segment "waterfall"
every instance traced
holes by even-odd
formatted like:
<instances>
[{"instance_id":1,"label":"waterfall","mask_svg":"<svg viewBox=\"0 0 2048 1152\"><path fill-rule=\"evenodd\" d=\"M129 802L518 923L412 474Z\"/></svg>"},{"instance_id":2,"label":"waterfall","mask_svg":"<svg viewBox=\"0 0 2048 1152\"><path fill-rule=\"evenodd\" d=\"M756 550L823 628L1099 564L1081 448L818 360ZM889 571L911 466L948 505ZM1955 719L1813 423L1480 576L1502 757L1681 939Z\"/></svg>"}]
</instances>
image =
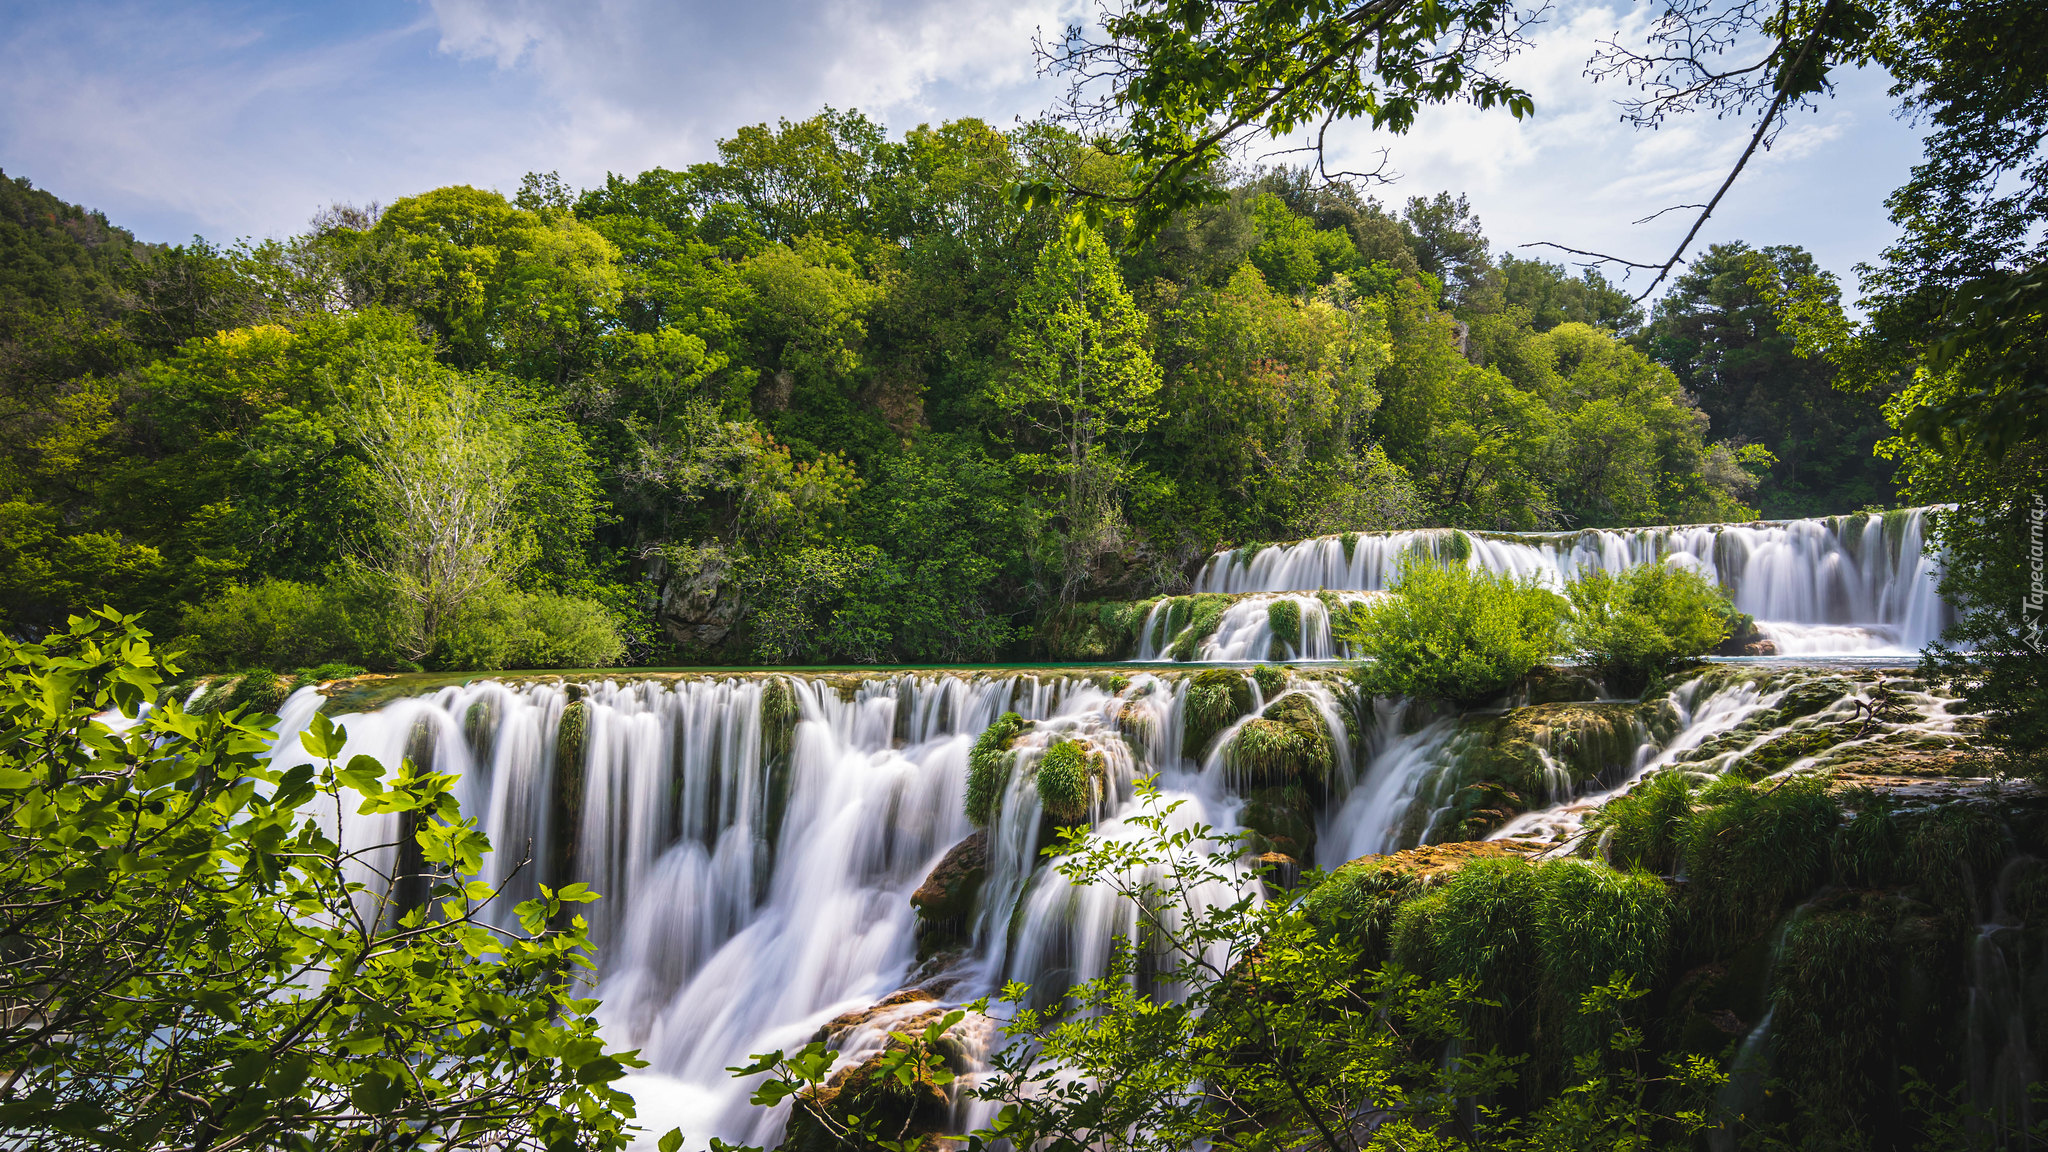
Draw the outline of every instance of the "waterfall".
<instances>
[{"instance_id":1,"label":"waterfall","mask_svg":"<svg viewBox=\"0 0 2048 1152\"><path fill-rule=\"evenodd\" d=\"M1556 588L1582 569L1615 571L1657 561L1694 567L1726 587L1738 610L1751 615L1781 655L1899 655L1917 651L1937 638L1950 616L1936 590L1937 560L1924 553L1927 508L1800 520L1539 533L1481 533L1444 529L1350 534L1220 552L1207 560L1194 581L1195 592L1228 594L1383 590L1394 580L1402 556L1415 552L1536 579ZM1262 653L1205 659L1263 659Z\"/></svg>"},{"instance_id":2,"label":"waterfall","mask_svg":"<svg viewBox=\"0 0 2048 1152\"><path fill-rule=\"evenodd\" d=\"M507 891L501 917L539 884L588 883L604 897L584 909L599 947L600 1022L610 1043L640 1050L651 1066L629 1078L647 1126L761 1144L778 1140L783 1116L747 1105L751 1087L725 1072L757 1052L798 1049L841 1014L865 1014L833 1037L844 1059L861 1059L884 1044L893 1021L1026 982L1045 995L1104 973L1115 940L1136 938L1130 907L1102 886L1075 887L1044 863L1046 823L1032 772L1055 741L1080 740L1101 759L1087 819L1100 837L1131 837L1137 780L1155 775L1181 829L1203 824L1229 835L1247 818L1227 749L1235 732L1290 696L1304 695L1332 740L1309 862L1327 869L1363 855L1400 850L1426 837L1480 716L1462 716L1407 700L1361 698L1340 676L1216 670L1250 705L1188 748L1192 674L1080 676L959 672L622 676L596 683L476 680L335 718L348 733L343 759L365 752L393 765L402 757L458 777L458 800L495 844L483 878ZM1641 744L1617 778L1576 785L1542 746L1550 805L1517 818L1495 834L1568 844L1591 807L1656 770L1717 771L1735 752L1702 755L1814 677L1813 673L1721 670L1649 703L1671 721L1612 730ZM911 894L973 829L964 815L968 754L978 736L1008 710L1030 722L1011 747L1015 760L986 833L986 880L957 950L922 958ZM304 762L296 737L324 699L304 688L284 704L276 764ZM391 842L396 818L346 816L339 834L352 847ZM1951 728L1943 700L1914 695L1928 732ZM1195 894L1199 903L1236 901L1244 889L1221 885ZM1001 1044L986 1021L974 1021L970 1048ZM922 988L925 1001L876 1008L905 987ZM1828 708L1853 708L1853 691Z\"/></svg>"}]
</instances>

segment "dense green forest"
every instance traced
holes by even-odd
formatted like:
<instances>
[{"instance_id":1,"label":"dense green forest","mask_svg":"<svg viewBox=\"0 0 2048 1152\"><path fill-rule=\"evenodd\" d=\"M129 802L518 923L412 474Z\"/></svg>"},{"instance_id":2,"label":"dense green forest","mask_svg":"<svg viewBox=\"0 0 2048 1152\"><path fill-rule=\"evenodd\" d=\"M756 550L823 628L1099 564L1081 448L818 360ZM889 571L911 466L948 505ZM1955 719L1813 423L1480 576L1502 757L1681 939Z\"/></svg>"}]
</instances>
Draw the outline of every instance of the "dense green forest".
<instances>
[{"instance_id":1,"label":"dense green forest","mask_svg":"<svg viewBox=\"0 0 2048 1152\"><path fill-rule=\"evenodd\" d=\"M1647 316L1601 275L1494 251L1466 201L1443 193L1395 208L1292 169L1235 173L1223 200L1182 210L1149 242L1097 232L1010 194L1049 151L1085 164L1085 150L1041 127L1006 134L969 119L892 136L861 114L828 110L805 121L740 129L705 163L572 190L552 175L528 175L515 198L463 185L317 215L304 235L258 243L155 246L13 177L0 194L0 621L31 637L102 601L131 606L203 666L532 667L671 662L964 661L1027 653L1039 614L1060 602L1182 591L1200 558L1237 543L1428 524L1514 531L1838 513L1893 501L1889 462L1874 457L1882 395L1836 391L1833 366L1779 331L1770 286L1816 277L1800 249L1716 247Z\"/></svg>"}]
</instances>

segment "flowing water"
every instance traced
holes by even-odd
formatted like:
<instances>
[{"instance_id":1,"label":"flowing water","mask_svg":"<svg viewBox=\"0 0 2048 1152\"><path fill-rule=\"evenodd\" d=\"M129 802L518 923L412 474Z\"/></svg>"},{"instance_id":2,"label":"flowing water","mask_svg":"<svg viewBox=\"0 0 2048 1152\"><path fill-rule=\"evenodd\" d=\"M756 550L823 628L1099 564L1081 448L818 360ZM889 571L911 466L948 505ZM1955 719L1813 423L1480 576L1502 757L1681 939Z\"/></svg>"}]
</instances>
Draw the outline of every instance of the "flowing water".
<instances>
[{"instance_id":1,"label":"flowing water","mask_svg":"<svg viewBox=\"0 0 2048 1152\"><path fill-rule=\"evenodd\" d=\"M1128 905L1102 887L1074 887L1041 863L1043 817L1031 770L1052 741L1075 737L1102 754L1102 776L1088 817L1099 836L1130 836L1138 778L1156 776L1180 823L1236 832L1243 809L1224 750L1238 729L1281 693L1304 692L1333 740L1330 785L1317 819L1314 865L1329 867L1429 837L1470 739L1461 717L1403 700L1361 698L1335 671L1293 671L1284 685L1241 671L1254 707L1201 748L1185 747L1188 671L1124 674L949 672L851 674L621 675L597 682L477 680L342 716L350 755L409 758L460 778L459 799L496 845L484 878L506 891L505 909L540 885L584 881L605 897L586 908L600 949L601 1023L612 1044L639 1048L651 1066L630 1079L647 1130L772 1143L783 1118L747 1106L749 1088L725 1071L757 1052L801 1047L827 1022L920 980L951 1004L994 992L1013 979L1050 991L1103 973L1114 941L1135 931ZM1556 580L1578 563L1689 562L1711 566L1745 608L1777 627L1849 628L1917 645L1942 616L1918 553L1920 516L1470 541L1475 562ZM1568 846L1593 805L1779 703L1802 679L1774 665L1680 684L1631 730L1638 746L1622 769L1581 786L1544 750L1548 797L1495 834ZM1268 651L1273 602L1291 599L1303 626L1289 651L1302 660L1329 659L1326 588L1352 599L1374 594L1415 533L1313 541L1209 562L1203 589L1263 593L1234 603L1211 642L1229 656ZM977 736L1007 710L1030 719L988 836L987 875L965 948L941 962L921 961L911 896L947 851L974 831L964 814L968 754ZM909 1004L879 1012L838 1039L845 1059L879 1049L892 1024L932 1005ZM306 688L283 706L279 763L304 759L294 735L324 701ZM390 817L345 817L339 832L350 845L390 841ZM1952 729L1941 700L1911 697L1922 731ZM1717 771L1733 754L1683 763L1686 771ZM1234 901L1240 889L1220 884L1197 899ZM984 1021L969 1048L1000 1043ZM1854 710L1858 688L1828 708Z\"/></svg>"},{"instance_id":2,"label":"flowing water","mask_svg":"<svg viewBox=\"0 0 2048 1152\"><path fill-rule=\"evenodd\" d=\"M1475 533L1438 529L1331 536L1217 553L1207 561L1194 580L1194 592L1228 594L1384 590L1394 583L1402 557L1417 551L1444 559L1460 559L1474 567L1534 578L1557 588L1581 569L1616 571L1657 561L1693 567L1718 581L1783 656L1912 654L1937 638L1949 616L1935 588L1939 562L1924 553L1927 508L1802 520L1548 533ZM1264 649L1246 647L1254 656L1225 655L1220 646L1204 659L1262 658ZM1157 645L1140 659L1160 658ZM1308 644L1330 648L1328 636ZM1311 627L1304 614L1304 638Z\"/></svg>"}]
</instances>

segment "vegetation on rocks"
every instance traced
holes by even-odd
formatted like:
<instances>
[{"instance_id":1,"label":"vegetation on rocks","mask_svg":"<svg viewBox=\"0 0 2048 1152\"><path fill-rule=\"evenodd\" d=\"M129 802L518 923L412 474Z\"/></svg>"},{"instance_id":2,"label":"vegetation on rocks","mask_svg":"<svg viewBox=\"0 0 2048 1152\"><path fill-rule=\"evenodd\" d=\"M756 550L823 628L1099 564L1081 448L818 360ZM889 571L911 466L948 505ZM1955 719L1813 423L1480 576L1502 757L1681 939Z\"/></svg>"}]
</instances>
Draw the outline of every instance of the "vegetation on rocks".
<instances>
[{"instance_id":1,"label":"vegetation on rocks","mask_svg":"<svg viewBox=\"0 0 2048 1152\"><path fill-rule=\"evenodd\" d=\"M966 811L971 822L978 826L986 826L1000 803L1014 760L1011 747L1015 740L1029 725L1018 713L1006 711L976 739L969 754Z\"/></svg>"},{"instance_id":2,"label":"vegetation on rocks","mask_svg":"<svg viewBox=\"0 0 2048 1152\"><path fill-rule=\"evenodd\" d=\"M1184 755L1200 760L1214 737L1252 709L1251 684L1243 673L1227 668L1211 668L1198 673L1190 680L1184 703L1183 740Z\"/></svg>"}]
</instances>

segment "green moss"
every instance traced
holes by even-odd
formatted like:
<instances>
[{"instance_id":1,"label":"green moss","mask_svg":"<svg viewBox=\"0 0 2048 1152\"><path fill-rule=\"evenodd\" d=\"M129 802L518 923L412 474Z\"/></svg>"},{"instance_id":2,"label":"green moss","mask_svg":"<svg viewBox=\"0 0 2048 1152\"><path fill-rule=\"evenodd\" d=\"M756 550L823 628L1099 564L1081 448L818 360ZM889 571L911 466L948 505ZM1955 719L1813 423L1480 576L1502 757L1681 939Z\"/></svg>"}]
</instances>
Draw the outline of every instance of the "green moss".
<instances>
[{"instance_id":1,"label":"green moss","mask_svg":"<svg viewBox=\"0 0 2048 1152\"><path fill-rule=\"evenodd\" d=\"M1266 708L1260 717L1241 726L1227 751L1227 761L1240 787L1251 787L1313 783L1319 785L1325 781L1334 761L1328 730L1319 712L1305 693L1287 693Z\"/></svg>"},{"instance_id":2,"label":"green moss","mask_svg":"<svg viewBox=\"0 0 2048 1152\"><path fill-rule=\"evenodd\" d=\"M1434 551L1438 560L1449 562L1464 562L1469 560L1472 553L1472 540L1464 531L1453 530L1436 540Z\"/></svg>"},{"instance_id":3,"label":"green moss","mask_svg":"<svg viewBox=\"0 0 2048 1152\"><path fill-rule=\"evenodd\" d=\"M292 692L294 684L291 679L279 676L275 671L260 668L241 671L223 695L218 689L208 694L203 711L231 712L236 709L247 709L257 713L275 714Z\"/></svg>"},{"instance_id":4,"label":"green moss","mask_svg":"<svg viewBox=\"0 0 2048 1152\"><path fill-rule=\"evenodd\" d=\"M1226 668L1215 668L1199 672L1190 680L1183 707L1183 753L1198 760L1214 736L1249 711L1252 705L1251 685L1242 673Z\"/></svg>"},{"instance_id":5,"label":"green moss","mask_svg":"<svg viewBox=\"0 0 2048 1152\"><path fill-rule=\"evenodd\" d=\"M1293 598L1280 598L1269 603L1267 616L1274 646L1284 645L1298 647L1301 640L1301 605Z\"/></svg>"},{"instance_id":6,"label":"green moss","mask_svg":"<svg viewBox=\"0 0 2048 1152\"><path fill-rule=\"evenodd\" d=\"M1059 740L1050 745L1040 758L1035 769L1037 791L1046 816L1057 824L1073 825L1086 821L1091 805L1099 791L1098 784L1103 772L1099 753L1091 753L1081 742L1074 740Z\"/></svg>"},{"instance_id":7,"label":"green moss","mask_svg":"<svg viewBox=\"0 0 2048 1152\"><path fill-rule=\"evenodd\" d=\"M541 882L561 884L570 876L577 850L584 788L584 763L588 705L577 698L566 705L558 723L555 744L554 782L553 849L549 855L550 869Z\"/></svg>"},{"instance_id":8,"label":"green moss","mask_svg":"<svg viewBox=\"0 0 2048 1152\"><path fill-rule=\"evenodd\" d=\"M1395 914L1389 934L1389 951L1391 959L1407 971L1426 978L1434 977L1440 967L1437 949L1438 925L1446 905L1446 893L1441 888L1401 904Z\"/></svg>"},{"instance_id":9,"label":"green moss","mask_svg":"<svg viewBox=\"0 0 2048 1152\"><path fill-rule=\"evenodd\" d=\"M1315 806L1307 790L1297 785L1249 788L1243 793L1244 805L1239 816L1241 825L1255 835L1250 847L1259 852L1277 852L1299 861L1312 860L1316 843Z\"/></svg>"},{"instance_id":10,"label":"green moss","mask_svg":"<svg viewBox=\"0 0 2048 1152\"><path fill-rule=\"evenodd\" d=\"M968 756L969 774L966 801L966 813L971 822L979 827L987 824L999 805L1003 789L1015 758L1010 750L1017 736L1031 726L1016 712L1005 712L978 737Z\"/></svg>"},{"instance_id":11,"label":"green moss","mask_svg":"<svg viewBox=\"0 0 2048 1152\"><path fill-rule=\"evenodd\" d=\"M1170 653L1174 660L1184 662L1192 660L1199 654L1201 642L1215 632L1223 614L1234 598L1227 595L1211 593L1176 599L1174 609L1176 617L1181 609L1183 600L1187 602L1186 626L1175 628L1170 623L1168 631L1175 636Z\"/></svg>"},{"instance_id":12,"label":"green moss","mask_svg":"<svg viewBox=\"0 0 2048 1152\"><path fill-rule=\"evenodd\" d=\"M1771 991L1775 1025L1773 1069L1792 1099L1793 1131L1801 1147L1828 1147L1841 1134L1873 1121L1872 1107L1885 1107L1884 1096L1893 1095L1893 1042L1898 1016L1898 966L1892 931L1892 901L1875 895L1798 916L1786 927Z\"/></svg>"},{"instance_id":13,"label":"green moss","mask_svg":"<svg viewBox=\"0 0 2048 1152\"><path fill-rule=\"evenodd\" d=\"M1341 534L1339 538L1345 562L1349 564L1353 561L1356 547L1361 535L1356 532L1346 532Z\"/></svg>"}]
</instances>

